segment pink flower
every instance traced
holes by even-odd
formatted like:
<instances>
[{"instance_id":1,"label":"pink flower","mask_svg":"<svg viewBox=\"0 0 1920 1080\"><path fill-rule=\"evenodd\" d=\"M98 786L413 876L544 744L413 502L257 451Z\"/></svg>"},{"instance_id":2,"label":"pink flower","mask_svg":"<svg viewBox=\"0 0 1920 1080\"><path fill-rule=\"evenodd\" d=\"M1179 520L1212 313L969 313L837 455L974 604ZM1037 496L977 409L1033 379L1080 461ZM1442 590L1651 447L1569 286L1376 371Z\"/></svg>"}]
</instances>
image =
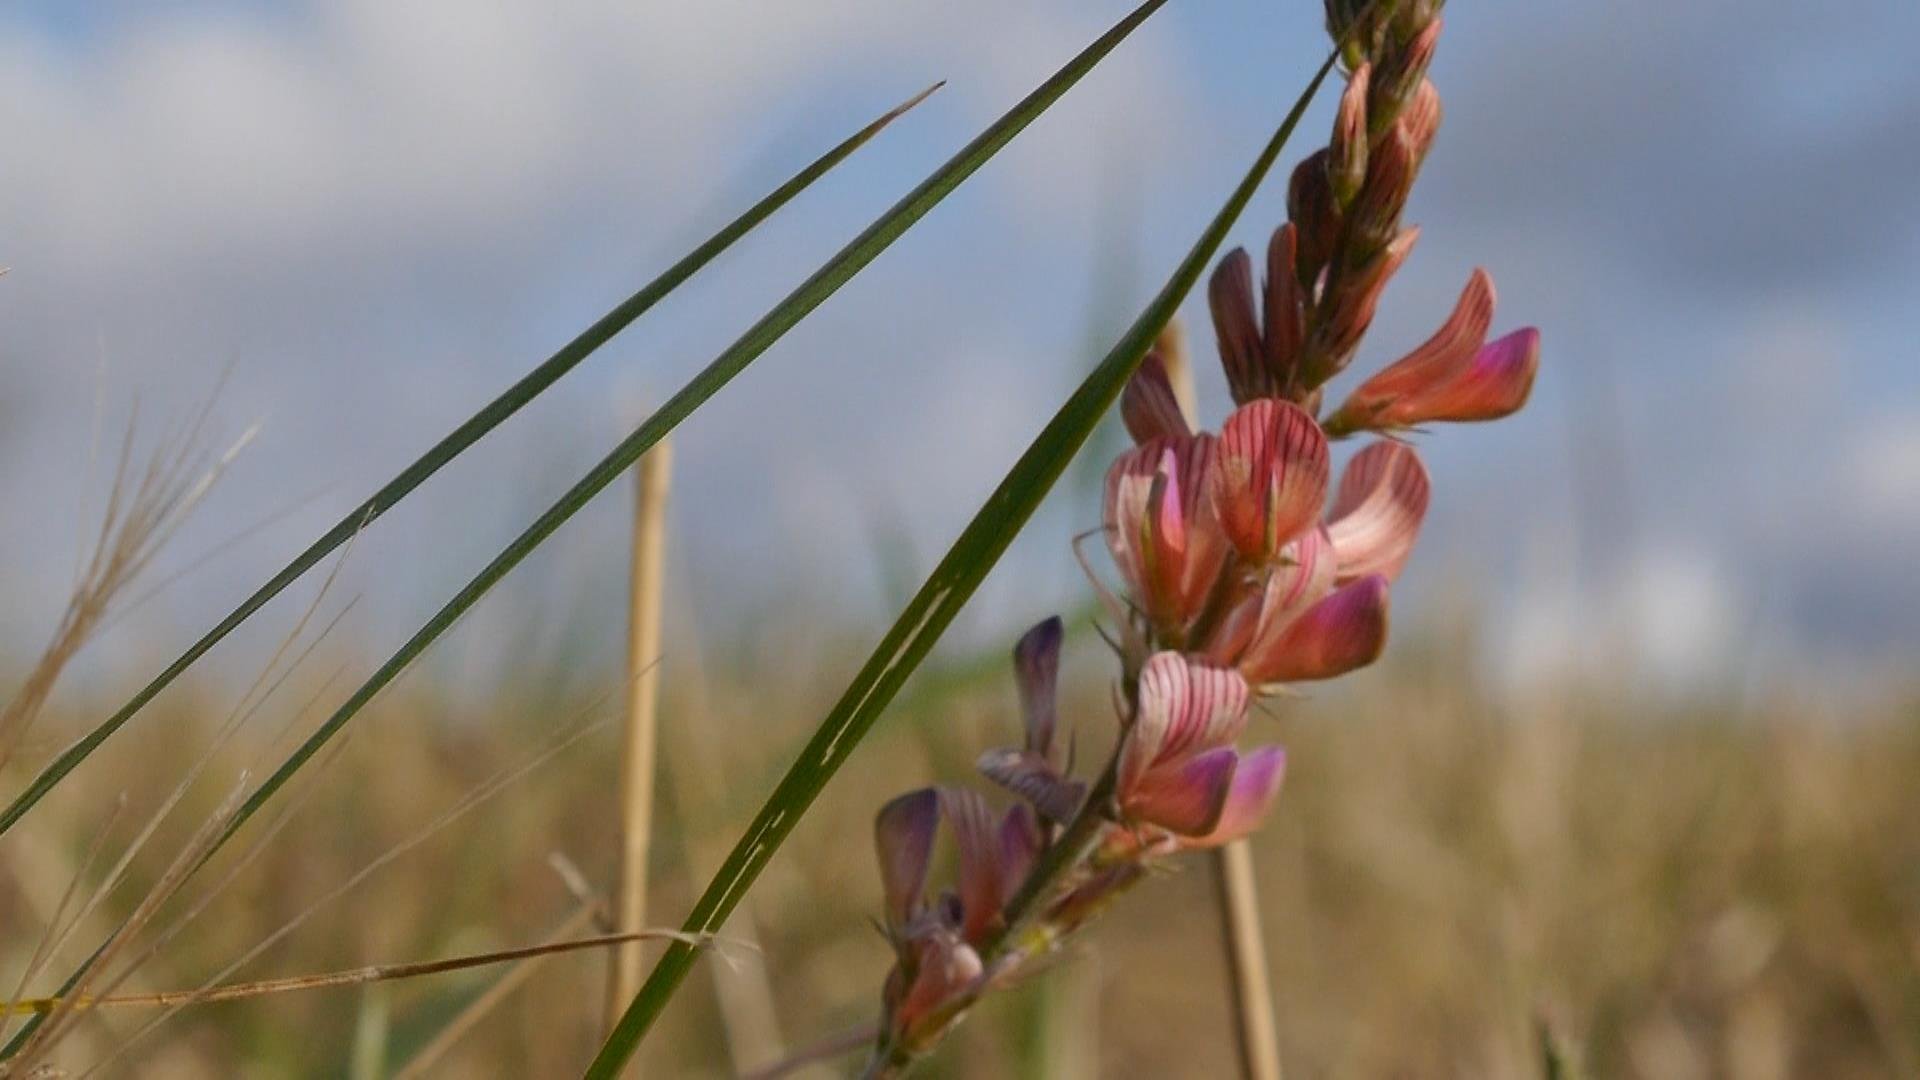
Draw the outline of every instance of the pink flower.
<instances>
[{"instance_id":1,"label":"pink flower","mask_svg":"<svg viewBox=\"0 0 1920 1080\"><path fill-rule=\"evenodd\" d=\"M1452 314L1432 338L1358 387L1326 422L1328 431L1338 434L1357 430L1404 428L1431 421L1475 421L1501 418L1519 409L1528 398L1539 365L1539 333L1529 327L1487 344L1486 337L1496 304L1493 283L1486 271L1475 269Z\"/></svg>"},{"instance_id":2,"label":"pink flower","mask_svg":"<svg viewBox=\"0 0 1920 1080\"><path fill-rule=\"evenodd\" d=\"M1063 625L1056 616L1036 625L1015 645L1014 658L1025 729L1024 747L992 749L981 756L976 766L985 776L1027 800L1042 817L1056 823L1070 819L1084 797L1086 785L1063 775L1063 763L1054 743L1057 723L1056 686Z\"/></svg>"},{"instance_id":3,"label":"pink flower","mask_svg":"<svg viewBox=\"0 0 1920 1080\"><path fill-rule=\"evenodd\" d=\"M1384 647L1387 625L1387 584L1400 572L1415 543L1428 501L1428 477L1414 450L1402 444L1383 440L1360 451L1347 466L1331 510L1331 520L1290 541L1263 584L1236 601L1206 646L1207 655L1220 664L1235 663L1254 685L1332 678L1372 662Z\"/></svg>"},{"instance_id":4,"label":"pink flower","mask_svg":"<svg viewBox=\"0 0 1920 1080\"><path fill-rule=\"evenodd\" d=\"M1139 676L1136 716L1125 737L1117 764L1116 795L1124 819L1132 824L1158 827L1183 838L1211 837L1221 826L1231 802L1240 757L1232 744L1245 725L1249 686L1233 669L1217 667L1169 651L1151 656Z\"/></svg>"},{"instance_id":5,"label":"pink flower","mask_svg":"<svg viewBox=\"0 0 1920 1080\"><path fill-rule=\"evenodd\" d=\"M1328 533L1337 561L1340 583L1378 572L1390 581L1397 577L1414 547L1428 504L1430 488L1427 472L1413 449L1401 443L1383 440L1366 447L1347 464L1331 509Z\"/></svg>"},{"instance_id":6,"label":"pink flower","mask_svg":"<svg viewBox=\"0 0 1920 1080\"><path fill-rule=\"evenodd\" d=\"M1241 657L1240 669L1248 680L1257 685L1329 679L1371 664L1383 652L1388 630L1388 581L1383 575L1373 574L1341 586L1290 621L1272 621Z\"/></svg>"},{"instance_id":7,"label":"pink flower","mask_svg":"<svg viewBox=\"0 0 1920 1080\"><path fill-rule=\"evenodd\" d=\"M896 798L883 807L876 820L876 846L881 870L886 931L896 950L896 962L885 993L890 1025L901 1045L915 1047L934 1038L963 1011L988 978L977 947L1003 924L1002 910L1031 869L1043 841L1030 807L1018 803L998 822L979 793L956 788L925 788ZM937 825L943 816L951 827L959 854L956 889L928 902L926 885Z\"/></svg>"},{"instance_id":8,"label":"pink flower","mask_svg":"<svg viewBox=\"0 0 1920 1080\"><path fill-rule=\"evenodd\" d=\"M1223 565L1228 550L1208 497L1218 442L1210 435L1156 438L1118 457L1108 472L1103 525L1110 551L1137 604L1157 627L1177 632L1200 614Z\"/></svg>"},{"instance_id":9,"label":"pink flower","mask_svg":"<svg viewBox=\"0 0 1920 1080\"><path fill-rule=\"evenodd\" d=\"M1288 402L1263 398L1240 407L1224 423L1210 486L1214 512L1229 540L1245 561L1258 567L1273 562L1283 546L1310 527L1319 517L1329 479L1328 445L1318 425L1306 411Z\"/></svg>"},{"instance_id":10,"label":"pink flower","mask_svg":"<svg viewBox=\"0 0 1920 1080\"><path fill-rule=\"evenodd\" d=\"M1234 401L1243 404L1264 398L1285 396L1290 390L1303 338L1302 315L1303 292L1296 269L1298 229L1290 222L1276 230L1269 241L1265 279L1257 318L1251 260L1244 249L1236 249L1221 260L1209 282L1209 301L1220 355Z\"/></svg>"}]
</instances>

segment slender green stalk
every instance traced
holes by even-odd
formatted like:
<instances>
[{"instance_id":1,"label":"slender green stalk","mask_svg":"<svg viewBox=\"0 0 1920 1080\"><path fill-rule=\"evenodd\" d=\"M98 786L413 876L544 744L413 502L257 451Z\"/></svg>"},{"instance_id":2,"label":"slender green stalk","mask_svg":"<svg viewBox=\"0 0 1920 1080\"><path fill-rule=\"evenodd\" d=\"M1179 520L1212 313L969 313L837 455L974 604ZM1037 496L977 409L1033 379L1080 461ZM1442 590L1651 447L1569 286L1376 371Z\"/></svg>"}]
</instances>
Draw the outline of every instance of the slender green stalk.
<instances>
[{"instance_id":1,"label":"slender green stalk","mask_svg":"<svg viewBox=\"0 0 1920 1080\"><path fill-rule=\"evenodd\" d=\"M504 576L677 425L881 253L1022 131L1165 0L1147 0L1121 23L968 144L840 250L669 399L520 534L374 672L239 808L200 866L358 713ZM78 979L99 955L96 951L71 978ZM630 1008L612 1037L617 1038L634 1011ZM0 1051L2 1061L24 1036L16 1036L15 1043Z\"/></svg>"},{"instance_id":2,"label":"slender green stalk","mask_svg":"<svg viewBox=\"0 0 1920 1080\"><path fill-rule=\"evenodd\" d=\"M785 838L976 589L1119 394L1147 350L1193 286L1272 165L1334 62L1329 56L1245 176L1159 293L1029 446L931 574L785 774L683 924L684 931L699 934L721 926ZM692 967L695 951L671 944L586 1073L589 1080L611 1080L624 1065ZM1159 5L1149 2L1088 51L1104 50Z\"/></svg>"},{"instance_id":3,"label":"slender green stalk","mask_svg":"<svg viewBox=\"0 0 1920 1080\"><path fill-rule=\"evenodd\" d=\"M9 829L58 783L196 661L273 598L356 533L389 510L441 468L553 384L743 236L841 162L893 120L923 100L937 85L889 111L814 161L608 313L459 426L322 535L193 644L121 708L54 759L0 815L0 835Z\"/></svg>"}]
</instances>

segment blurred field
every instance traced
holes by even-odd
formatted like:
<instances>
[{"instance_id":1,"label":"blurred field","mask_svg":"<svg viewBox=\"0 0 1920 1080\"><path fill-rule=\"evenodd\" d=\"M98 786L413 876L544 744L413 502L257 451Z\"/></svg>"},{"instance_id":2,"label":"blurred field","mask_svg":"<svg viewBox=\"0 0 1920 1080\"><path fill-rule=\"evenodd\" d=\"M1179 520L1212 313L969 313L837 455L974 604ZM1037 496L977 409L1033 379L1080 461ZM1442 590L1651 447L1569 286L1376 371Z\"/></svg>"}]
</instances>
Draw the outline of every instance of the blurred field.
<instances>
[{"instance_id":1,"label":"blurred field","mask_svg":"<svg viewBox=\"0 0 1920 1080\"><path fill-rule=\"evenodd\" d=\"M1507 698L1472 679L1470 625L1404 630L1386 662L1336 694L1293 703L1265 721L1291 749L1289 788L1257 848L1290 1077L1539 1076L1542 1022L1599 1077L1916 1076L1920 1058L1920 714L1911 695L1839 710L1817 694L1646 705L1623 680ZM650 1076L723 1076L870 1020L888 955L870 923L878 901L868 832L883 797L927 780L965 780L975 754L1012 737L1012 688L998 655L952 656L923 674L778 856L733 930L765 950L708 958L640 1055ZM341 759L297 784L297 813L217 902L134 980L145 989L191 988L593 705L554 697L542 672L510 672L479 716L418 676L360 721ZM448 955L538 941L578 907L547 859L562 851L602 885L612 879L615 729L607 725L337 900L235 977L265 977ZM976 1014L925 1072L937 1076L1225 1076L1233 1069L1209 873L1198 861L1131 894L1066 965ZM855 661L863 636L769 618L722 656L670 645L652 922L676 921ZM190 1008L108 1070L139 1076L378 1075L401 1064L498 974L494 971ZM12 980L117 791L130 799L114 835L122 845L192 760L239 690L188 681L0 844L0 968ZM443 1059L434 1075L573 1076L599 1044L602 957L555 957ZM264 709L53 969L63 973L136 898L192 826L322 683L303 672ZM1104 740L1110 723L1099 642L1085 634L1068 662L1082 739ZM84 1068L150 1015L128 1010L87 1021L58 1060ZM39 742L97 720L98 704L49 713ZM223 876L217 869L188 890L188 902Z\"/></svg>"}]
</instances>

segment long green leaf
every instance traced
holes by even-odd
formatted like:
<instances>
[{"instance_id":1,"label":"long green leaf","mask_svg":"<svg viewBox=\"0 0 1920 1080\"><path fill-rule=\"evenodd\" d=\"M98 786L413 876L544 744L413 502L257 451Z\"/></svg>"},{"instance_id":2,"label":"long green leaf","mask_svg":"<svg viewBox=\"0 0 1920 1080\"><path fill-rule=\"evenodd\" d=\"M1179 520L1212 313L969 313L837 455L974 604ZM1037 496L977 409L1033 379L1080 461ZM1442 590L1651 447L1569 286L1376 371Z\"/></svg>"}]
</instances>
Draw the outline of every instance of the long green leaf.
<instances>
[{"instance_id":1,"label":"long green leaf","mask_svg":"<svg viewBox=\"0 0 1920 1080\"><path fill-rule=\"evenodd\" d=\"M167 686L244 621L356 533L398 503L434 473L520 409L782 206L823 176L890 123L938 89L938 83L881 116L815 160L577 336L459 426L322 535L192 645L120 709L53 760L0 815L2 835L76 767Z\"/></svg>"},{"instance_id":2,"label":"long green leaf","mask_svg":"<svg viewBox=\"0 0 1920 1080\"><path fill-rule=\"evenodd\" d=\"M859 234L691 380L595 466L465 586L368 679L243 803L201 865L306 764L339 730L495 584L643 454L946 197L1058 99L1166 1L1147 0L994 123ZM69 980L70 985L98 955L96 951ZM24 1032L0 1054L2 1060L21 1042Z\"/></svg>"},{"instance_id":3,"label":"long green leaf","mask_svg":"<svg viewBox=\"0 0 1920 1080\"><path fill-rule=\"evenodd\" d=\"M721 926L802 816L977 588L1111 405L1155 338L1174 314L1271 167L1335 60L1328 57L1242 180L1158 294L1043 429L971 521L883 639L783 777L695 905L682 931L705 934ZM589 1080L610 1080L619 1072L691 968L695 951L671 944L585 1073Z\"/></svg>"}]
</instances>

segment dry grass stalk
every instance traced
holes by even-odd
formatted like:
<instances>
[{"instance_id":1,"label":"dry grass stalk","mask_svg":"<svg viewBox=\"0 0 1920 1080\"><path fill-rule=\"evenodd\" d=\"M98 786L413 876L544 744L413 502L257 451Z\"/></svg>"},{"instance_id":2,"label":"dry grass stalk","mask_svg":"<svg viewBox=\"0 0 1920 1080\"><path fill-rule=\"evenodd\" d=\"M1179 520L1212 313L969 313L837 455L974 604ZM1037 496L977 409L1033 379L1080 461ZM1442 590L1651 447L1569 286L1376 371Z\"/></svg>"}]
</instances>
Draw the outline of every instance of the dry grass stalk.
<instances>
[{"instance_id":1,"label":"dry grass stalk","mask_svg":"<svg viewBox=\"0 0 1920 1080\"><path fill-rule=\"evenodd\" d=\"M1243 1075L1253 1080L1279 1080L1280 1068L1277 1031L1273 1009L1274 997L1266 957L1252 853L1248 840L1240 839L1215 850L1210 856L1217 881L1218 912L1230 971L1229 990L1234 1008L1234 1027ZM1191 363L1184 346L1184 335L1178 325L1171 322L1157 345L1169 380L1181 410L1190 424L1197 418L1197 397Z\"/></svg>"},{"instance_id":2,"label":"dry grass stalk","mask_svg":"<svg viewBox=\"0 0 1920 1080\"><path fill-rule=\"evenodd\" d=\"M393 1074L393 1080L419 1080L475 1026L530 979L540 968L540 962L552 953L540 953L523 960L503 975L471 1002ZM574 937L604 918L605 908L603 903L583 903L552 932L546 944L562 942Z\"/></svg>"},{"instance_id":3,"label":"dry grass stalk","mask_svg":"<svg viewBox=\"0 0 1920 1080\"><path fill-rule=\"evenodd\" d=\"M212 395L190 422L161 444L135 478L132 458L137 425L130 420L123 438L103 518L89 558L82 567L57 628L17 692L0 711L0 770L10 762L45 704L65 666L101 631L114 600L145 570L258 429L249 429L227 452L215 458L204 452L203 429L213 402Z\"/></svg>"},{"instance_id":4,"label":"dry grass stalk","mask_svg":"<svg viewBox=\"0 0 1920 1080\"><path fill-rule=\"evenodd\" d=\"M671 477L671 443L664 439L636 465L636 493L632 542L628 671L628 705L620 780L621 866L614 906L614 925L617 930L635 930L645 922L656 767L658 693L666 506ZM609 972L606 1006L607 1025L612 1026L639 989L643 959L642 943L638 939L614 952Z\"/></svg>"},{"instance_id":5,"label":"dry grass stalk","mask_svg":"<svg viewBox=\"0 0 1920 1080\"><path fill-rule=\"evenodd\" d=\"M1224 846L1213 853L1222 930L1230 974L1229 985L1233 1004L1234 1026L1242 1074L1252 1080L1279 1080L1281 1073L1277 1031L1274 1018L1274 998L1265 951L1252 853L1248 840L1242 839Z\"/></svg>"},{"instance_id":6,"label":"dry grass stalk","mask_svg":"<svg viewBox=\"0 0 1920 1080\"><path fill-rule=\"evenodd\" d=\"M43 1013L65 1010L76 1013L103 1008L130 1007L156 1008L239 1000L288 992L384 982L540 958L567 952L616 946L636 940L671 939L702 946L709 942L668 929L594 935L583 939L570 936L534 945L439 960L367 966L333 972L261 980L188 990L136 994L24 999L10 1006L14 1014Z\"/></svg>"}]
</instances>

